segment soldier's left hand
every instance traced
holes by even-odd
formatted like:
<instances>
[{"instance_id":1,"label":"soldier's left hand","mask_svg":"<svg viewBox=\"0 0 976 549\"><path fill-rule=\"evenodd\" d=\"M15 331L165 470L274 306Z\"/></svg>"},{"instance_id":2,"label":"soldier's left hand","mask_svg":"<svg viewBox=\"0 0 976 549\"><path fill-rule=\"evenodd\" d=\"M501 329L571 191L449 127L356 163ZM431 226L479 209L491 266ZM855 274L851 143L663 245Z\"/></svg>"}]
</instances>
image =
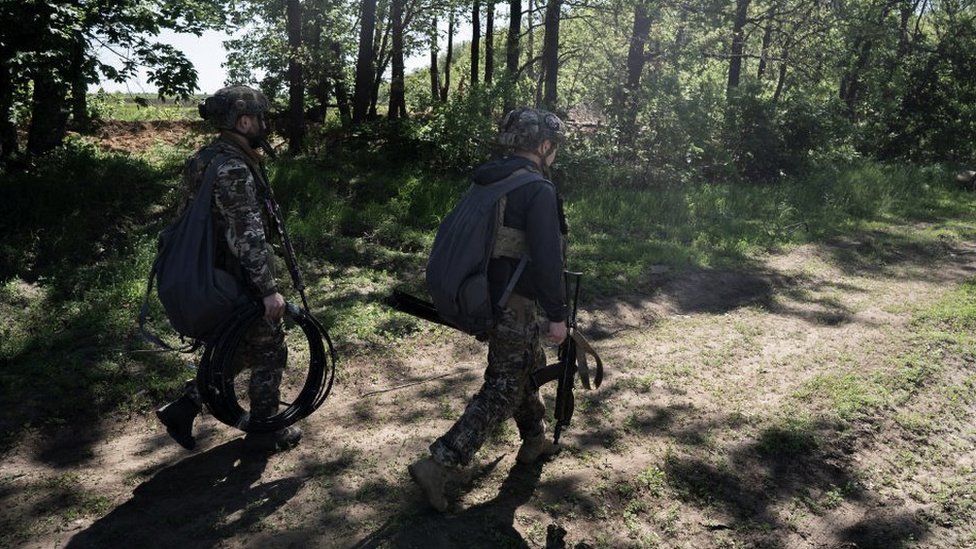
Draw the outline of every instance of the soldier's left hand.
<instances>
[{"instance_id":1,"label":"soldier's left hand","mask_svg":"<svg viewBox=\"0 0 976 549\"><path fill-rule=\"evenodd\" d=\"M284 314L285 306L285 301L282 295L276 292L263 298L263 303L265 311L264 318L270 322L275 323L279 322Z\"/></svg>"}]
</instances>

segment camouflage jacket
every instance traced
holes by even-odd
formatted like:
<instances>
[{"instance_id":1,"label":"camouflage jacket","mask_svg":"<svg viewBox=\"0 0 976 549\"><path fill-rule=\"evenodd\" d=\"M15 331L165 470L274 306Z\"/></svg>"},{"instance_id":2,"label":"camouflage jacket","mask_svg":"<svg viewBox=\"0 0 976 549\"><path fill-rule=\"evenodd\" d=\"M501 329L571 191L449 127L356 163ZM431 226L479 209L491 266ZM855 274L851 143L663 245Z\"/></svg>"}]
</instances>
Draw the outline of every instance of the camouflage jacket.
<instances>
[{"instance_id":1,"label":"camouflage jacket","mask_svg":"<svg viewBox=\"0 0 976 549\"><path fill-rule=\"evenodd\" d=\"M211 208L217 241L215 253L215 266L226 271L240 281L260 298L277 292L274 264L274 253L269 241L271 225L258 184L268 185L257 165L260 160L239 145L235 135L223 135L186 161L183 177L184 200L181 205L181 211L188 206L200 188L207 167L201 160L201 154L207 149L216 149L219 155L213 160L220 163L214 183Z\"/></svg>"}]
</instances>

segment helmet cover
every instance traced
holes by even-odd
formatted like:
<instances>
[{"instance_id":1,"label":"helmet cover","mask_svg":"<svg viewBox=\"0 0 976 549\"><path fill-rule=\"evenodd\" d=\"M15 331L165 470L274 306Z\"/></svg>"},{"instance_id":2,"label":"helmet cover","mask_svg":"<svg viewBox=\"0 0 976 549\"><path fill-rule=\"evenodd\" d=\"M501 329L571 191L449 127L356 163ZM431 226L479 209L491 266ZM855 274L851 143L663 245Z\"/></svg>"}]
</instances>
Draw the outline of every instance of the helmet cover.
<instances>
[{"instance_id":1,"label":"helmet cover","mask_svg":"<svg viewBox=\"0 0 976 549\"><path fill-rule=\"evenodd\" d=\"M566 140L566 126L556 115L546 110L530 108L517 108L505 115L499 126L498 143L505 146L521 150L533 150L546 139L556 144L560 144Z\"/></svg>"},{"instance_id":2,"label":"helmet cover","mask_svg":"<svg viewBox=\"0 0 976 549\"><path fill-rule=\"evenodd\" d=\"M247 114L260 115L268 111L270 106L268 101L264 94L257 90L246 86L234 86L222 88L199 104L198 109L200 116L213 124L220 129L233 129L239 117Z\"/></svg>"}]
</instances>

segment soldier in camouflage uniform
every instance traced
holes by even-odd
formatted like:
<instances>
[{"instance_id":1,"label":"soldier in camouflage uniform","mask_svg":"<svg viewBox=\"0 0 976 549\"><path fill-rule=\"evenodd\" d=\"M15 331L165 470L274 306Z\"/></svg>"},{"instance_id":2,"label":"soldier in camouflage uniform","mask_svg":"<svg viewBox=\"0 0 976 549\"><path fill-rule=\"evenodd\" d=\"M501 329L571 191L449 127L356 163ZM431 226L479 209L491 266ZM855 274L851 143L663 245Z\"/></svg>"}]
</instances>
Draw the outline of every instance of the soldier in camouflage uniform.
<instances>
[{"instance_id":1,"label":"soldier in camouflage uniform","mask_svg":"<svg viewBox=\"0 0 976 549\"><path fill-rule=\"evenodd\" d=\"M516 283L514 291L506 306L496 311L497 325L490 331L488 339L488 363L481 388L449 431L430 445L430 455L410 465L409 472L434 508L442 512L447 508L444 487L453 469L468 464L496 425L510 417L514 418L523 442L515 458L522 463L531 463L558 451L559 447L546 438L545 406L530 377L533 370L547 365L541 337L558 345L567 337L567 313L564 270L566 225L561 202L554 185L547 180L558 146L565 140L565 127L558 117L543 110L523 108L507 114L500 125L499 142L511 149L511 155L481 165L472 175L473 184L489 185L502 180L519 170L537 171L539 179L514 190L506 196L503 225L523 232L531 261ZM503 256L490 259L488 277L493 302L497 303L517 266L518 259Z\"/></svg>"},{"instance_id":2,"label":"soldier in camouflage uniform","mask_svg":"<svg viewBox=\"0 0 976 549\"><path fill-rule=\"evenodd\" d=\"M282 321L285 303L277 288L274 269L274 253L269 243L271 220L262 199L262 189L267 187L259 147L268 150L264 117L269 107L268 101L259 91L243 86L221 89L201 104L200 114L221 130L218 138L187 161L184 173L184 209L190 204L202 185L208 158L219 163L213 187L212 218L218 239L215 254L215 267L231 274L252 296L263 301L265 312L244 337L234 359L237 373L250 369L249 389L251 417L266 418L278 413L280 384L287 358ZM157 410L158 416L174 439L188 449L193 449L192 422L203 405L194 380L190 380L180 399ZM273 433L249 433L245 438L245 445L254 450L277 451L293 447L301 438L300 428L292 426Z\"/></svg>"}]
</instances>

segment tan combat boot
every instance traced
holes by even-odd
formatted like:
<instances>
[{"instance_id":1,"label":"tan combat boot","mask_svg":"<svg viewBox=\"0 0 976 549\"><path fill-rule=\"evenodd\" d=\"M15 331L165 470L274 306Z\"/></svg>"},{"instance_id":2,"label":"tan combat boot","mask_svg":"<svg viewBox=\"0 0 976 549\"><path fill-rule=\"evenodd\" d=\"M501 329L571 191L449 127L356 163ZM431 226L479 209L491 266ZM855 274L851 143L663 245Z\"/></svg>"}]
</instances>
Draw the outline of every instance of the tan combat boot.
<instances>
[{"instance_id":1,"label":"tan combat boot","mask_svg":"<svg viewBox=\"0 0 976 549\"><path fill-rule=\"evenodd\" d=\"M448 474L448 468L428 457L420 460L408 466L408 470L414 482L420 486L432 507L443 513L448 507L444 492Z\"/></svg>"},{"instance_id":2,"label":"tan combat boot","mask_svg":"<svg viewBox=\"0 0 976 549\"><path fill-rule=\"evenodd\" d=\"M536 436L524 439L522 444L516 457L517 461L524 464L529 464L534 463L544 456L552 455L560 451L561 447L548 439L544 433Z\"/></svg>"}]
</instances>

